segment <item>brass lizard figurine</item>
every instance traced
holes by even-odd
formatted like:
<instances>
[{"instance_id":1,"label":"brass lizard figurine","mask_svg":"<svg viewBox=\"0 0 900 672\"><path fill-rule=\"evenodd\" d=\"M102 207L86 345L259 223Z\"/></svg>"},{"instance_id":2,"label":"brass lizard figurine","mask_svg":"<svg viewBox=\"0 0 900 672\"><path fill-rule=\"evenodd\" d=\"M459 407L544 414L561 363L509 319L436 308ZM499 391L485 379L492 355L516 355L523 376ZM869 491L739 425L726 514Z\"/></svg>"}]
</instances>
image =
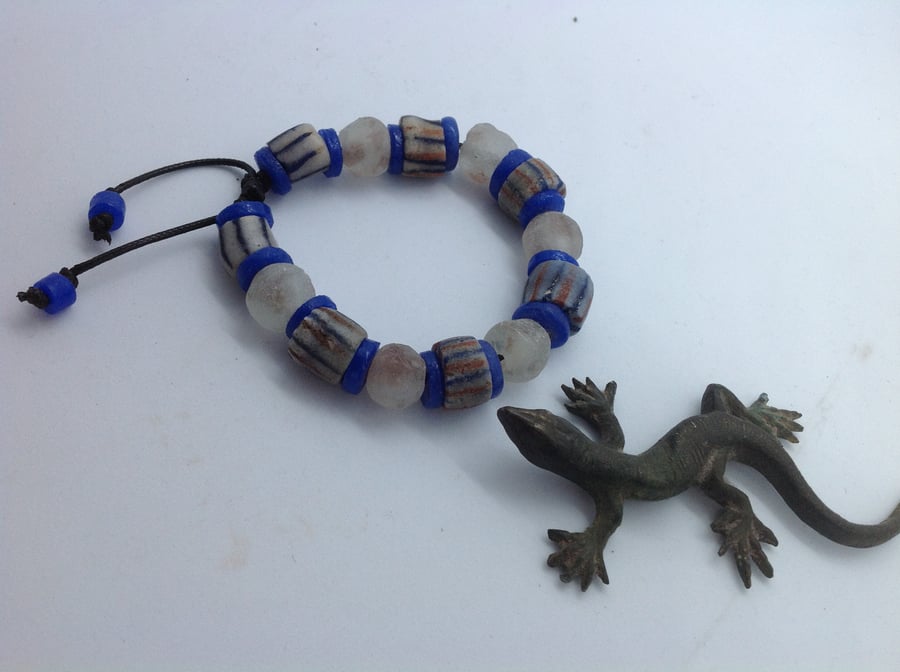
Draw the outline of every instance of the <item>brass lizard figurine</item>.
<instances>
[{"instance_id":1,"label":"brass lizard figurine","mask_svg":"<svg viewBox=\"0 0 900 672\"><path fill-rule=\"evenodd\" d=\"M799 518L817 532L838 543L854 547L869 547L884 543L900 533L900 504L882 523L871 525L852 524L828 508L812 490L778 439L796 443L800 413L770 407L765 393L748 407L723 385L709 385L703 395L700 414L682 421L646 451L638 455L624 454L624 435L613 409L617 384L610 381L602 391L588 378L584 383L573 379L573 387L562 386L568 400L566 409L585 420L596 432L597 440L591 440L571 423L545 410L531 410L506 407L498 409L498 418L523 456L537 466L564 477L584 489L594 500L597 515L585 531L577 534L552 528L547 536L560 547L548 557L548 565L559 568L561 581L579 580L582 590L586 590L596 575L606 584L609 580L603 557L606 542L621 523L624 499L663 500L696 486L722 507L711 527L724 538L718 555L733 552L741 580L748 589L751 584L751 560L768 579L774 574L761 543L777 545L775 534L755 517L747 496L723 478L728 460L738 461L760 471Z\"/></svg>"}]
</instances>

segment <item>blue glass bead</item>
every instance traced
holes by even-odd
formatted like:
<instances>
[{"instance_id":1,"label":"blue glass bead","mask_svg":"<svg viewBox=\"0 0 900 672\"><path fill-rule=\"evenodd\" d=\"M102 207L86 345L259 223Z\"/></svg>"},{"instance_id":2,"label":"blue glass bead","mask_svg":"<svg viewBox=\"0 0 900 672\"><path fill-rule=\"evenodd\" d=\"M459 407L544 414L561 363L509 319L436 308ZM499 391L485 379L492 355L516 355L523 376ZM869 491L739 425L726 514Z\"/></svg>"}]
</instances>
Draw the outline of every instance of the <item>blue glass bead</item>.
<instances>
[{"instance_id":1,"label":"blue glass bead","mask_svg":"<svg viewBox=\"0 0 900 672\"><path fill-rule=\"evenodd\" d=\"M576 259L567 253L560 250L542 250L531 257L528 263L527 270L529 276L537 266L545 261L556 260L561 260L577 266L579 265Z\"/></svg>"},{"instance_id":2,"label":"blue glass bead","mask_svg":"<svg viewBox=\"0 0 900 672\"><path fill-rule=\"evenodd\" d=\"M220 228L227 222L236 220L244 217L253 216L265 219L269 226L274 226L274 222L272 212L268 205L260 201L239 201L228 206L219 213L216 218L216 224Z\"/></svg>"},{"instance_id":3,"label":"blue glass bead","mask_svg":"<svg viewBox=\"0 0 900 672\"><path fill-rule=\"evenodd\" d=\"M119 229L122 225L124 221L126 209L125 202L121 194L112 190L104 190L94 195L89 204L88 220L100 215L105 214L110 215L112 219L112 223L109 229L111 231Z\"/></svg>"},{"instance_id":4,"label":"blue glass bead","mask_svg":"<svg viewBox=\"0 0 900 672\"><path fill-rule=\"evenodd\" d=\"M442 118L441 122L444 132L444 141L446 154L445 171L451 171L455 169L458 163L460 147L460 137L458 125L454 118L449 116Z\"/></svg>"},{"instance_id":5,"label":"blue glass bead","mask_svg":"<svg viewBox=\"0 0 900 672\"><path fill-rule=\"evenodd\" d=\"M390 159L388 169L388 173L398 175L403 172L404 152L404 140L402 131L399 125L392 124L388 124L387 127L389 133L391 146Z\"/></svg>"},{"instance_id":6,"label":"blue glass bead","mask_svg":"<svg viewBox=\"0 0 900 672\"><path fill-rule=\"evenodd\" d=\"M537 193L527 199L520 209L518 216L519 222L524 230L535 217L546 212L563 212L565 205L565 200L563 195L555 189L548 189Z\"/></svg>"},{"instance_id":7,"label":"blue glass bead","mask_svg":"<svg viewBox=\"0 0 900 672\"><path fill-rule=\"evenodd\" d=\"M283 195L289 192L292 187L292 183L288 174L276 158L273 152L268 146L264 146L255 153L254 157L260 170L268 175L273 190L276 194Z\"/></svg>"},{"instance_id":8,"label":"blue glass bead","mask_svg":"<svg viewBox=\"0 0 900 672\"><path fill-rule=\"evenodd\" d=\"M347 392L355 395L360 393L365 385L367 373L374 357L380 346L379 342L364 338L346 369L341 380L341 386Z\"/></svg>"},{"instance_id":9,"label":"blue glass bead","mask_svg":"<svg viewBox=\"0 0 900 672\"><path fill-rule=\"evenodd\" d=\"M318 308L329 308L336 311L336 305L328 296L322 295L317 295L307 301L298 308L287 323L285 334L290 339L294 332L301 322L314 310Z\"/></svg>"},{"instance_id":10,"label":"blue glass bead","mask_svg":"<svg viewBox=\"0 0 900 672\"><path fill-rule=\"evenodd\" d=\"M421 398L421 402L425 408L433 409L442 407L444 402L444 385L443 374L435 354L431 351L427 351L420 354L425 363L426 367L425 387Z\"/></svg>"},{"instance_id":11,"label":"blue glass bead","mask_svg":"<svg viewBox=\"0 0 900 672\"><path fill-rule=\"evenodd\" d=\"M521 305L513 314L512 319L530 319L540 324L549 335L552 348L560 347L566 343L570 335L571 330L568 318L563 310L557 304L540 301L531 301Z\"/></svg>"},{"instance_id":12,"label":"blue glass bead","mask_svg":"<svg viewBox=\"0 0 900 672\"><path fill-rule=\"evenodd\" d=\"M242 290L247 291L257 273L263 268L271 264L278 263L293 263L292 259L286 251L277 247L264 247L247 256L238 266L236 272L236 276L238 283Z\"/></svg>"},{"instance_id":13,"label":"blue glass bead","mask_svg":"<svg viewBox=\"0 0 900 672\"><path fill-rule=\"evenodd\" d=\"M507 154L499 163L493 173L490 182L489 190L492 197L496 200L498 197L501 189L511 173L523 163L533 157L529 153L521 149L514 149Z\"/></svg>"},{"instance_id":14,"label":"blue glass bead","mask_svg":"<svg viewBox=\"0 0 900 672\"><path fill-rule=\"evenodd\" d=\"M329 153L330 161L329 168L323 173L327 177L336 177L341 174L343 166L343 155L338 133L333 129L320 129L318 133L325 143Z\"/></svg>"},{"instance_id":15,"label":"blue glass bead","mask_svg":"<svg viewBox=\"0 0 900 672\"><path fill-rule=\"evenodd\" d=\"M504 377L500 359L494 347L487 340L478 340L483 352L488 362L492 384L491 399L495 398L502 392L504 385Z\"/></svg>"},{"instance_id":16,"label":"blue glass bead","mask_svg":"<svg viewBox=\"0 0 900 672\"><path fill-rule=\"evenodd\" d=\"M49 314L55 314L72 305L76 300L76 289L72 282L66 277L59 273L52 273L35 282L33 286L43 292L47 296L49 303L43 310Z\"/></svg>"}]
</instances>

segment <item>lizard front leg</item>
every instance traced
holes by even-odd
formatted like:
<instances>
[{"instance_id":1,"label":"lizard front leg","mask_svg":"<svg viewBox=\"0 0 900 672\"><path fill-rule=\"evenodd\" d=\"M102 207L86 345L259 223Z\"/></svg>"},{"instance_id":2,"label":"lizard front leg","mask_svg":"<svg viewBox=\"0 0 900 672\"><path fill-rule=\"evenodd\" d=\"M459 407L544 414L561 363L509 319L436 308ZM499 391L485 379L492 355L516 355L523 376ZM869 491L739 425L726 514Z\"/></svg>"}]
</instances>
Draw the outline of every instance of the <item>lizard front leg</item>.
<instances>
[{"instance_id":1,"label":"lizard front leg","mask_svg":"<svg viewBox=\"0 0 900 672\"><path fill-rule=\"evenodd\" d=\"M586 378L585 383L573 378L571 387L563 385L562 390L570 400L564 404L569 412L582 418L595 430L598 444L611 450L622 451L625 443L623 430L614 412L614 403L617 386L615 381L608 382L603 390L596 386L590 378Z\"/></svg>"},{"instance_id":2,"label":"lizard front leg","mask_svg":"<svg viewBox=\"0 0 900 672\"><path fill-rule=\"evenodd\" d=\"M749 500L745 493L725 481L721 473L711 473L699 486L705 494L721 505L722 509L711 525L712 530L722 535L723 540L718 552L721 557L730 550L734 555L738 571L745 587L749 589L751 585L751 561L755 563L764 576L772 579L773 569L762 547L763 542L777 547L778 542L771 530L759 521L753 511Z\"/></svg>"},{"instance_id":3,"label":"lizard front leg","mask_svg":"<svg viewBox=\"0 0 900 672\"><path fill-rule=\"evenodd\" d=\"M579 579L581 591L586 591L595 577L599 577L604 584L609 584L609 579L603 556L603 552L608 540L622 522L623 497L620 491L613 490L595 494L596 513L592 522L584 532L574 533L557 529L548 529L548 537L559 546L559 550L549 556L547 562L549 566L560 569L560 579L567 583L575 579Z\"/></svg>"}]
</instances>

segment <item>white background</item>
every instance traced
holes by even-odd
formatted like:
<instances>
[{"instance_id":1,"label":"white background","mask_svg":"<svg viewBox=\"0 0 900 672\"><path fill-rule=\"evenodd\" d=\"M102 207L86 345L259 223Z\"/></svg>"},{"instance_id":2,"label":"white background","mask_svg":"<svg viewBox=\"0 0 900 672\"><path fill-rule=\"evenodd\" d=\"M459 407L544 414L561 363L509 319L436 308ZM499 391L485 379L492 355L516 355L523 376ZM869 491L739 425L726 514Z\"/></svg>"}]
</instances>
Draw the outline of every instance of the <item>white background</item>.
<instances>
[{"instance_id":1,"label":"white background","mask_svg":"<svg viewBox=\"0 0 900 672\"><path fill-rule=\"evenodd\" d=\"M895 2L445 3L2 2L0 85L4 259L0 280L0 432L0 670L533 670L897 669L900 664L900 541L867 551L840 548L800 524L761 477L737 466L729 471L782 542L768 553L777 575L746 590L708 527L716 508L695 491L663 503L631 503L605 554L612 583L582 593L545 565L548 526L580 531L593 511L574 486L523 461L495 419L500 403L563 411L558 385L573 376L619 381L618 409L632 453L643 449L677 421L695 412L707 382L724 382L747 402L766 390L774 405L803 411L806 430L792 453L811 484L836 511L858 522L878 522L900 499L900 76L900 8ZM248 158L271 137L300 122L339 129L363 114L394 123L406 113L456 117L462 130L488 120L556 168L568 185L567 211L585 230L583 265L596 281L595 306L583 332L553 354L543 375L486 406L458 414L410 409L396 415L317 381L290 361L281 338L266 333L247 315L241 293L220 269L213 229L138 252L83 275L76 306L53 319L15 301L16 290L106 248L89 240L84 215L92 193L173 160L220 155ZM516 307L525 275L516 226L457 176L433 183L316 177L271 200L279 242L337 304L381 342L403 341L423 350L442 337L483 334ZM232 172L212 169L160 180L127 193L128 217L116 243L218 211L237 196Z\"/></svg>"}]
</instances>

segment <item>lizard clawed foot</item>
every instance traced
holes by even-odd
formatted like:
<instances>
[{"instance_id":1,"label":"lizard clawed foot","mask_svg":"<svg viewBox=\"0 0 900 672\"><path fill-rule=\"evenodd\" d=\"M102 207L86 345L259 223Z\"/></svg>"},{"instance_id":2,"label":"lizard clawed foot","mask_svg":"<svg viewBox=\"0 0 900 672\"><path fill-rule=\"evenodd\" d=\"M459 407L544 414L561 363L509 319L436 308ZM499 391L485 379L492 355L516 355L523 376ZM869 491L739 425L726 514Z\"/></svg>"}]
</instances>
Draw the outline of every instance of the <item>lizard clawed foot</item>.
<instances>
[{"instance_id":1,"label":"lizard clawed foot","mask_svg":"<svg viewBox=\"0 0 900 672\"><path fill-rule=\"evenodd\" d=\"M728 507L723 509L711 525L713 531L723 535L724 539L718 553L721 557L730 550L734 553L737 568L745 587L749 589L751 585L751 560L755 563L764 576L772 579L773 569L761 545L763 542L777 547L778 542L772 531L758 520L752 512Z\"/></svg>"},{"instance_id":2,"label":"lizard clawed foot","mask_svg":"<svg viewBox=\"0 0 900 672\"><path fill-rule=\"evenodd\" d=\"M565 404L566 408L575 415L586 418L593 415L598 408L612 413L617 385L614 381L609 381L603 390L597 387L590 378L586 378L584 383L574 378L572 378L572 388L563 384L562 389L570 401Z\"/></svg>"},{"instance_id":3,"label":"lizard clawed foot","mask_svg":"<svg viewBox=\"0 0 900 672\"><path fill-rule=\"evenodd\" d=\"M606 542L606 538L600 538L590 532L574 533L556 529L549 529L548 534L549 539L558 544L561 549L548 557L547 564L551 567L559 568L561 581L567 583L575 579L580 579L580 586L582 591L586 591L591 584L595 576L599 577L604 584L608 584L609 580L603 557L603 552Z\"/></svg>"},{"instance_id":4,"label":"lizard clawed foot","mask_svg":"<svg viewBox=\"0 0 900 672\"><path fill-rule=\"evenodd\" d=\"M792 443L800 442L795 433L804 430L801 425L794 421L803 415L797 411L779 409L768 405L768 396L764 393L746 409L751 420L756 424L766 429L779 438L784 439Z\"/></svg>"}]
</instances>

